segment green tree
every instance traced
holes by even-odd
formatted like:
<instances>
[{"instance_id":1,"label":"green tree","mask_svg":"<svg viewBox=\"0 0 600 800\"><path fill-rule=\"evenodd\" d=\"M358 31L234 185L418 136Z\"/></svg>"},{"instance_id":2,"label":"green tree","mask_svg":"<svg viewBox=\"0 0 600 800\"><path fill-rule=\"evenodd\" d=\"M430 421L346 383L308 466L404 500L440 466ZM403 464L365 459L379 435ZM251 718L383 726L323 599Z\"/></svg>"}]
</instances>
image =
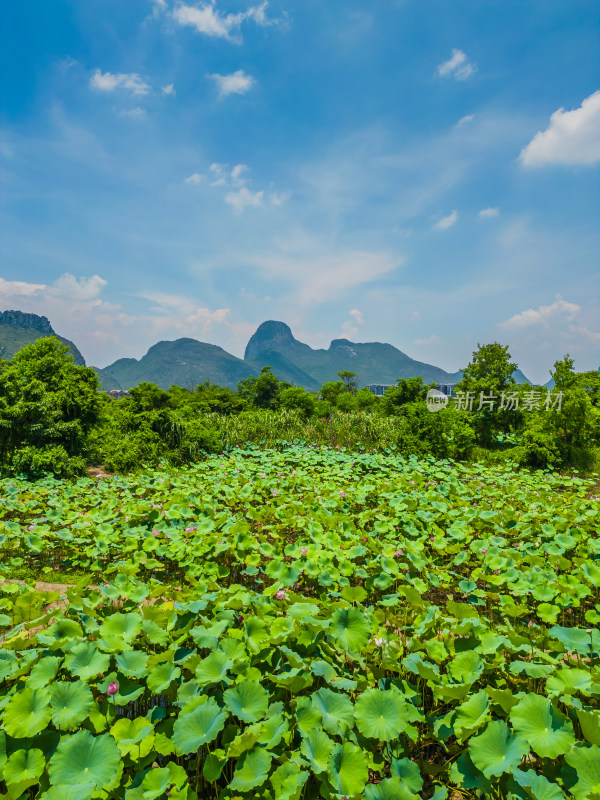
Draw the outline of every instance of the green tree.
<instances>
[{"instance_id":1,"label":"green tree","mask_svg":"<svg viewBox=\"0 0 600 800\"><path fill-rule=\"evenodd\" d=\"M93 369L76 365L68 348L53 337L39 339L18 351L12 360L0 363L0 458L5 468L14 472L22 472L36 478L47 471L66 476L84 471L89 432L98 420L100 405L97 377Z\"/></svg>"},{"instance_id":2,"label":"green tree","mask_svg":"<svg viewBox=\"0 0 600 800\"><path fill-rule=\"evenodd\" d=\"M463 377L456 387L455 392L465 392L465 398L474 412L473 419L473 426L477 434L479 445L486 447L494 447L499 433L506 433L522 423L522 416L518 410L510 408L508 402L502 403L508 392L516 392L516 384L513 374L518 365L512 361L507 347L495 342L490 344L482 345L478 344L478 349L473 352L472 360L463 371Z\"/></svg>"},{"instance_id":3,"label":"green tree","mask_svg":"<svg viewBox=\"0 0 600 800\"><path fill-rule=\"evenodd\" d=\"M316 403L316 399L313 394L300 387L290 387L285 389L281 392L280 399L282 408L295 409L299 410L304 419L311 417L315 411Z\"/></svg>"},{"instance_id":4,"label":"green tree","mask_svg":"<svg viewBox=\"0 0 600 800\"><path fill-rule=\"evenodd\" d=\"M385 391L381 404L383 413L387 415L393 415L398 413L401 407L408 403L413 403L425 400L427 389L422 377L411 377L407 379L403 378L397 379L396 386L390 387Z\"/></svg>"},{"instance_id":5,"label":"green tree","mask_svg":"<svg viewBox=\"0 0 600 800\"><path fill-rule=\"evenodd\" d=\"M343 384L345 391L352 393L352 395L355 395L358 389L359 379L355 372L345 370L337 373Z\"/></svg>"},{"instance_id":6,"label":"green tree","mask_svg":"<svg viewBox=\"0 0 600 800\"><path fill-rule=\"evenodd\" d=\"M333 405L337 405L337 400L341 393L345 391L344 385L342 381L331 381L323 384L320 391L320 395L323 400Z\"/></svg>"}]
</instances>

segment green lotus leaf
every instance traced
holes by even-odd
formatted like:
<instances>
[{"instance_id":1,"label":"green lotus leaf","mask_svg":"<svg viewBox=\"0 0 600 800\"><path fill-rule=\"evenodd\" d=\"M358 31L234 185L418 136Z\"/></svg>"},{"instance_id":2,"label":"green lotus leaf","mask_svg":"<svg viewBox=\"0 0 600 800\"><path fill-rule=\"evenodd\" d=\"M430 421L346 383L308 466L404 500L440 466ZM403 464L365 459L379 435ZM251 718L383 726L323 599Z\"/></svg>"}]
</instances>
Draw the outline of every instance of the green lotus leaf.
<instances>
[{"instance_id":1,"label":"green lotus leaf","mask_svg":"<svg viewBox=\"0 0 600 800\"><path fill-rule=\"evenodd\" d=\"M572 776L565 775L565 783L576 800L595 800L600 793L600 747L593 745L584 745L576 744L570 752L565 755L565 761L575 772L577 780L572 782L567 780Z\"/></svg>"},{"instance_id":2,"label":"green lotus leaf","mask_svg":"<svg viewBox=\"0 0 600 800\"><path fill-rule=\"evenodd\" d=\"M201 687L214 683L218 683L226 679L227 673L233 662L226 654L218 650L216 650L207 657L202 660L196 667L195 676L198 682Z\"/></svg>"},{"instance_id":3,"label":"green lotus leaf","mask_svg":"<svg viewBox=\"0 0 600 800\"><path fill-rule=\"evenodd\" d=\"M118 637L130 641L138 635L142 628L142 617L138 612L122 613L118 612L105 618L100 628L100 637Z\"/></svg>"},{"instance_id":4,"label":"green lotus leaf","mask_svg":"<svg viewBox=\"0 0 600 800\"><path fill-rule=\"evenodd\" d=\"M600 745L600 712L588 709L577 709L576 711L583 735L586 740L593 744Z\"/></svg>"},{"instance_id":5,"label":"green lotus leaf","mask_svg":"<svg viewBox=\"0 0 600 800\"><path fill-rule=\"evenodd\" d=\"M165 646L169 641L169 635L168 631L160 627L153 619L144 619L142 626L142 630L146 639L152 644L161 646Z\"/></svg>"},{"instance_id":6,"label":"green lotus leaf","mask_svg":"<svg viewBox=\"0 0 600 800\"><path fill-rule=\"evenodd\" d=\"M45 656L33 667L27 679L27 686L33 689L40 688L47 685L50 681L54 679L62 661L62 657Z\"/></svg>"},{"instance_id":7,"label":"green lotus leaf","mask_svg":"<svg viewBox=\"0 0 600 800\"><path fill-rule=\"evenodd\" d=\"M122 755L133 754L140 758L148 754L153 744L153 726L146 717L137 717L133 719L123 718L118 720L111 728L110 732L117 744Z\"/></svg>"},{"instance_id":8,"label":"green lotus leaf","mask_svg":"<svg viewBox=\"0 0 600 800\"><path fill-rule=\"evenodd\" d=\"M534 679L547 677L553 673L556 668L552 665L516 660L511 663L510 668L510 672L514 675L521 674L525 674Z\"/></svg>"},{"instance_id":9,"label":"green lotus leaf","mask_svg":"<svg viewBox=\"0 0 600 800\"><path fill-rule=\"evenodd\" d=\"M471 696L468 700L457 707L453 725L454 731L458 741L461 743L472 734L481 728L489 719L488 700L486 691L483 689Z\"/></svg>"},{"instance_id":10,"label":"green lotus leaf","mask_svg":"<svg viewBox=\"0 0 600 800\"><path fill-rule=\"evenodd\" d=\"M528 694L510 711L510 719L516 732L524 737L533 750L540 756L554 759L570 750L575 741L575 737L572 724L561 712L554 708L549 699L533 694Z\"/></svg>"},{"instance_id":11,"label":"green lotus leaf","mask_svg":"<svg viewBox=\"0 0 600 800\"><path fill-rule=\"evenodd\" d=\"M404 785L411 791L416 793L420 792L423 786L423 780L418 765L408 758L392 759L391 770L391 775L401 779Z\"/></svg>"},{"instance_id":12,"label":"green lotus leaf","mask_svg":"<svg viewBox=\"0 0 600 800\"><path fill-rule=\"evenodd\" d=\"M244 631L245 630L246 639L249 649L254 653L258 653L266 640L268 639L268 627L266 623L255 616L252 616L246 620Z\"/></svg>"},{"instance_id":13,"label":"green lotus leaf","mask_svg":"<svg viewBox=\"0 0 600 800\"><path fill-rule=\"evenodd\" d=\"M247 751L253 748L258 741L261 735L262 729L262 725L252 725L237 735L229 745L227 752L227 757L237 758Z\"/></svg>"},{"instance_id":14,"label":"green lotus leaf","mask_svg":"<svg viewBox=\"0 0 600 800\"><path fill-rule=\"evenodd\" d=\"M540 603L537 608L537 614L543 622L550 623L555 623L560 613L560 607L554 604L548 603Z\"/></svg>"},{"instance_id":15,"label":"green lotus leaf","mask_svg":"<svg viewBox=\"0 0 600 800\"><path fill-rule=\"evenodd\" d=\"M181 669L177 667L171 662L167 661L155 666L151 671L147 678L146 682L149 689L156 694L165 693L173 681L180 677L181 673Z\"/></svg>"},{"instance_id":16,"label":"green lotus leaf","mask_svg":"<svg viewBox=\"0 0 600 800\"><path fill-rule=\"evenodd\" d=\"M92 642L81 642L72 646L69 653L65 656L65 666L71 673L85 681L88 681L99 674L107 671L110 663L110 656L101 652Z\"/></svg>"},{"instance_id":17,"label":"green lotus leaf","mask_svg":"<svg viewBox=\"0 0 600 800\"><path fill-rule=\"evenodd\" d=\"M368 768L365 754L362 749L349 742L345 742L341 744L335 744L328 761L328 775L330 783L338 793L355 796L363 791L368 779Z\"/></svg>"},{"instance_id":18,"label":"green lotus leaf","mask_svg":"<svg viewBox=\"0 0 600 800\"><path fill-rule=\"evenodd\" d=\"M320 726L322 718L320 711L310 702L310 698L301 695L297 700L296 707L296 719L298 727L302 735L306 734L316 726Z\"/></svg>"},{"instance_id":19,"label":"green lotus leaf","mask_svg":"<svg viewBox=\"0 0 600 800\"><path fill-rule=\"evenodd\" d=\"M581 655L589 655L592 644L590 633L583 629L563 627L558 625L555 625L548 631L549 635L560 641L564 646L566 651L574 651Z\"/></svg>"},{"instance_id":20,"label":"green lotus leaf","mask_svg":"<svg viewBox=\"0 0 600 800\"><path fill-rule=\"evenodd\" d=\"M145 775L141 785L143 793L143 800L153 800L163 796L167 789L174 783L171 765L167 767L159 768L153 768Z\"/></svg>"},{"instance_id":21,"label":"green lotus leaf","mask_svg":"<svg viewBox=\"0 0 600 800\"><path fill-rule=\"evenodd\" d=\"M309 762L313 772L317 774L323 772L327 769L329 759L335 743L321 730L315 727L310 730L303 738L301 745L301 752Z\"/></svg>"},{"instance_id":22,"label":"green lotus leaf","mask_svg":"<svg viewBox=\"0 0 600 800\"><path fill-rule=\"evenodd\" d=\"M287 761L275 770L271 777L270 782L274 790L275 796L278 800L296 800L300 795L301 791L310 774L305 770L301 770L300 766L292 761Z\"/></svg>"},{"instance_id":23,"label":"green lotus leaf","mask_svg":"<svg viewBox=\"0 0 600 800\"><path fill-rule=\"evenodd\" d=\"M354 709L352 703L349 698L345 695L338 693L326 688L322 688L311 695L310 701L314 709L320 713L323 727L327 731L332 734L343 734L347 729L352 727L354 722Z\"/></svg>"},{"instance_id":24,"label":"green lotus leaf","mask_svg":"<svg viewBox=\"0 0 600 800\"><path fill-rule=\"evenodd\" d=\"M196 752L201 746L214 740L224 726L227 716L212 697L208 701L191 712L180 716L175 722L173 732L173 741L180 754L185 754Z\"/></svg>"},{"instance_id":25,"label":"green lotus leaf","mask_svg":"<svg viewBox=\"0 0 600 800\"><path fill-rule=\"evenodd\" d=\"M208 782L213 783L218 780L225 765L227 764L228 760L223 750L216 750L206 756L202 772L203 776Z\"/></svg>"},{"instance_id":26,"label":"green lotus leaf","mask_svg":"<svg viewBox=\"0 0 600 800\"><path fill-rule=\"evenodd\" d=\"M71 682L61 681L54 683L49 687L52 707L52 720L56 728L63 730L73 730L81 724L87 717L93 705L93 696L87 684L82 681Z\"/></svg>"},{"instance_id":27,"label":"green lotus leaf","mask_svg":"<svg viewBox=\"0 0 600 800\"><path fill-rule=\"evenodd\" d=\"M15 694L10 698L4 710L3 723L4 728L9 735L16 738L26 738L34 736L45 728L50 720L52 712L50 705L50 694L46 687L38 689L26 688L22 691Z\"/></svg>"},{"instance_id":28,"label":"green lotus leaf","mask_svg":"<svg viewBox=\"0 0 600 800\"><path fill-rule=\"evenodd\" d=\"M503 721L498 720L490 722L482 734L471 739L469 743L469 753L473 763L488 779L515 770L519 765L523 757L530 751L525 739L518 735L511 734L507 726Z\"/></svg>"},{"instance_id":29,"label":"green lotus leaf","mask_svg":"<svg viewBox=\"0 0 600 800\"><path fill-rule=\"evenodd\" d=\"M18 660L16 655L13 651L0 649L0 682L1 682L12 676L19 668ZM30 688L36 688L35 686Z\"/></svg>"},{"instance_id":30,"label":"green lotus leaf","mask_svg":"<svg viewBox=\"0 0 600 800\"><path fill-rule=\"evenodd\" d=\"M147 676L147 664L148 658L147 654L142 651L131 650L116 655L115 659L118 669L126 676L134 678L142 678Z\"/></svg>"},{"instance_id":31,"label":"green lotus leaf","mask_svg":"<svg viewBox=\"0 0 600 800\"><path fill-rule=\"evenodd\" d=\"M365 736L386 742L396 739L405 731L408 721L406 703L397 692L374 689L367 689L357 699L354 711L358 729Z\"/></svg>"},{"instance_id":32,"label":"green lotus leaf","mask_svg":"<svg viewBox=\"0 0 600 800\"><path fill-rule=\"evenodd\" d=\"M261 733L258 742L264 745L267 749L271 749L277 746L285 733L289 728L288 722L281 713L272 713L265 721L261 723ZM269 712L274 708L271 705Z\"/></svg>"},{"instance_id":33,"label":"green lotus leaf","mask_svg":"<svg viewBox=\"0 0 600 800\"><path fill-rule=\"evenodd\" d=\"M38 641L51 647L60 646L63 642L68 641L82 637L83 631L81 627L76 621L66 618L58 618L56 622L43 631L37 634Z\"/></svg>"},{"instance_id":34,"label":"green lotus leaf","mask_svg":"<svg viewBox=\"0 0 600 800\"><path fill-rule=\"evenodd\" d=\"M9 796L20 796L25 789L37 783L46 765L46 761L43 753L40 749L34 748L29 750L20 749L13 752L7 760L2 771L3 778L10 790L13 785L18 785L18 795L13 791Z\"/></svg>"},{"instance_id":35,"label":"green lotus leaf","mask_svg":"<svg viewBox=\"0 0 600 800\"><path fill-rule=\"evenodd\" d=\"M366 788L363 795L365 800L419 800L419 795L410 790L399 777L392 777L383 780L377 784L369 784Z\"/></svg>"},{"instance_id":36,"label":"green lotus leaf","mask_svg":"<svg viewBox=\"0 0 600 800\"><path fill-rule=\"evenodd\" d=\"M453 782L459 786L467 790L476 789L483 793L484 797L492 797L492 784L478 768L473 763L468 751L463 751L456 761L453 764L450 771L450 777Z\"/></svg>"},{"instance_id":37,"label":"green lotus leaf","mask_svg":"<svg viewBox=\"0 0 600 800\"><path fill-rule=\"evenodd\" d=\"M533 770L524 770L517 769L512 776L518 785L525 789L530 800L565 800L565 795L556 783L551 783L548 779L541 775L536 774Z\"/></svg>"},{"instance_id":38,"label":"green lotus leaf","mask_svg":"<svg viewBox=\"0 0 600 800\"><path fill-rule=\"evenodd\" d=\"M456 682L471 684L475 682L482 673L484 665L478 653L472 650L468 650L457 654L448 666L448 671Z\"/></svg>"},{"instance_id":39,"label":"green lotus leaf","mask_svg":"<svg viewBox=\"0 0 600 800\"><path fill-rule=\"evenodd\" d=\"M592 678L590 672L579 668L563 668L558 670L546 680L546 691L551 698L558 695L569 695L579 693L588 694L592 684Z\"/></svg>"},{"instance_id":40,"label":"green lotus leaf","mask_svg":"<svg viewBox=\"0 0 600 800\"><path fill-rule=\"evenodd\" d=\"M229 785L230 790L242 791L246 792L262 784L266 780L271 765L272 755L267 751L258 747L244 753L237 762L233 778Z\"/></svg>"},{"instance_id":41,"label":"green lotus leaf","mask_svg":"<svg viewBox=\"0 0 600 800\"><path fill-rule=\"evenodd\" d=\"M63 737L49 763L49 773L50 783L58 789L78 790L78 800L89 800L102 788L110 789L119 780L121 757L119 750L113 738L108 733L95 737L88 731L83 730L72 735Z\"/></svg>"},{"instance_id":42,"label":"green lotus leaf","mask_svg":"<svg viewBox=\"0 0 600 800\"><path fill-rule=\"evenodd\" d=\"M223 697L225 704L230 711L234 715L244 722L255 722L265 716L268 705L268 693L257 681L247 680L243 680L234 687L225 691Z\"/></svg>"},{"instance_id":43,"label":"green lotus leaf","mask_svg":"<svg viewBox=\"0 0 600 800\"><path fill-rule=\"evenodd\" d=\"M352 607L346 608L336 609L332 615L328 633L329 637L333 639L338 646L349 652L359 652L365 647L369 639L370 631L370 626L368 621L364 614L359 609Z\"/></svg>"}]
</instances>

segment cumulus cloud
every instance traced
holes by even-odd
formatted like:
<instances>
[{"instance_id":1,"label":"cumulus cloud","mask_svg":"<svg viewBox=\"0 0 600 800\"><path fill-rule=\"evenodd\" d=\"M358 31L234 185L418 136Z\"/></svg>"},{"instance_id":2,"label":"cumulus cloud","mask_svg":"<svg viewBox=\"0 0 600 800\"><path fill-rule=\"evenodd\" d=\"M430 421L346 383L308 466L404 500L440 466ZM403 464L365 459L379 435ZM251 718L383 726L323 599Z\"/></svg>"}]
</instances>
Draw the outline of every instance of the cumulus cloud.
<instances>
[{"instance_id":1,"label":"cumulus cloud","mask_svg":"<svg viewBox=\"0 0 600 800\"><path fill-rule=\"evenodd\" d=\"M536 309L527 309L500 323L498 326L505 330L517 330L537 325L548 327L555 323L560 323L565 321L572 322L581 311L581 306L568 302L557 296L555 302L549 305L541 305Z\"/></svg>"},{"instance_id":2,"label":"cumulus cloud","mask_svg":"<svg viewBox=\"0 0 600 800\"><path fill-rule=\"evenodd\" d=\"M574 165L589 166L600 162L600 89L582 101L581 107L568 111L561 107L551 115L549 126L543 131L539 131L532 140L520 153L521 163L526 167L536 167L552 165Z\"/></svg>"},{"instance_id":3,"label":"cumulus cloud","mask_svg":"<svg viewBox=\"0 0 600 800\"><path fill-rule=\"evenodd\" d=\"M352 340L358 333L358 326L363 325L364 321L362 313L357 309L352 309L349 313L351 319L344 322L342 326L341 338L344 338Z\"/></svg>"},{"instance_id":4,"label":"cumulus cloud","mask_svg":"<svg viewBox=\"0 0 600 800\"><path fill-rule=\"evenodd\" d=\"M225 202L232 206L236 211L240 212L249 207L257 207L262 206L262 202L264 191L258 191L254 192L243 186L236 191L228 192L225 196Z\"/></svg>"},{"instance_id":5,"label":"cumulus cloud","mask_svg":"<svg viewBox=\"0 0 600 800\"><path fill-rule=\"evenodd\" d=\"M244 94L250 90L255 83L255 79L240 69L233 73L228 75L222 75L217 73L206 76L215 81L221 99L231 94Z\"/></svg>"},{"instance_id":6,"label":"cumulus cloud","mask_svg":"<svg viewBox=\"0 0 600 800\"><path fill-rule=\"evenodd\" d=\"M175 94L174 84L172 83L166 85L162 87L161 88L162 93L169 96L174 96Z\"/></svg>"},{"instance_id":7,"label":"cumulus cloud","mask_svg":"<svg viewBox=\"0 0 600 800\"><path fill-rule=\"evenodd\" d=\"M146 118L147 114L146 110L138 106L133 108L129 109L122 110L118 112L120 116L128 118L141 120Z\"/></svg>"},{"instance_id":8,"label":"cumulus cloud","mask_svg":"<svg viewBox=\"0 0 600 800\"><path fill-rule=\"evenodd\" d=\"M499 215L499 207L489 207L484 209L480 210L478 216L482 219L491 218L495 217Z\"/></svg>"},{"instance_id":9,"label":"cumulus cloud","mask_svg":"<svg viewBox=\"0 0 600 800\"><path fill-rule=\"evenodd\" d=\"M433 230L445 230L451 228L458 221L459 215L458 210L454 209L450 214L443 218L433 225Z\"/></svg>"},{"instance_id":10,"label":"cumulus cloud","mask_svg":"<svg viewBox=\"0 0 600 800\"><path fill-rule=\"evenodd\" d=\"M260 26L277 24L278 20L268 18L266 14L268 2L264 2L259 5L250 7L246 11L235 13L223 14L217 9L215 1L210 2L196 6L181 4L173 10L173 18L179 24L193 27L196 31L210 37L221 38L237 42L242 41L238 33L243 21L252 20Z\"/></svg>"},{"instance_id":11,"label":"cumulus cloud","mask_svg":"<svg viewBox=\"0 0 600 800\"><path fill-rule=\"evenodd\" d=\"M185 179L185 183L198 184L208 179L210 187L223 187L228 190L224 196L224 201L240 214L247 208L265 207L265 200L272 206L279 207L285 203L289 197L289 193L278 193L273 191L266 194L264 190L257 190L251 187L251 183L247 176L248 166L242 163L235 165L231 170L227 164L216 162L210 165L207 176L199 173L194 173Z\"/></svg>"},{"instance_id":12,"label":"cumulus cloud","mask_svg":"<svg viewBox=\"0 0 600 800\"><path fill-rule=\"evenodd\" d=\"M129 91L135 95L146 95L150 90L150 86L136 73L103 73L97 68L93 73L90 79L90 83L91 87L97 90L107 92L113 91L116 89L124 89Z\"/></svg>"},{"instance_id":13,"label":"cumulus cloud","mask_svg":"<svg viewBox=\"0 0 600 800\"><path fill-rule=\"evenodd\" d=\"M476 71L476 65L469 61L465 53L459 49L453 49L451 56L447 61L439 65L437 69L437 74L442 77L452 77L459 81L465 80L472 76Z\"/></svg>"}]
</instances>

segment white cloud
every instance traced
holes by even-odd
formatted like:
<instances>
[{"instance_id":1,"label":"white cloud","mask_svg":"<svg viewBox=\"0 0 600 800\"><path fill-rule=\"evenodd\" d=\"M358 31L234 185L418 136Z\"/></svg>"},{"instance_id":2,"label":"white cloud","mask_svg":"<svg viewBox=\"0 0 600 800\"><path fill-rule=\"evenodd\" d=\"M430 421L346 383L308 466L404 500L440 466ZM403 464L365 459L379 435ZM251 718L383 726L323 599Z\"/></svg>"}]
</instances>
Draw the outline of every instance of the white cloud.
<instances>
[{"instance_id":1,"label":"white cloud","mask_svg":"<svg viewBox=\"0 0 600 800\"><path fill-rule=\"evenodd\" d=\"M444 340L439 336L435 334L428 335L428 337L414 340L414 344L425 346L434 345L442 343Z\"/></svg>"},{"instance_id":2,"label":"white cloud","mask_svg":"<svg viewBox=\"0 0 600 800\"><path fill-rule=\"evenodd\" d=\"M158 16L161 13L166 11L168 6L166 0L151 0L153 7L153 12L154 16Z\"/></svg>"},{"instance_id":3,"label":"white cloud","mask_svg":"<svg viewBox=\"0 0 600 800\"><path fill-rule=\"evenodd\" d=\"M173 10L173 17L179 24L194 27L196 31L210 37L223 38L231 41L240 42L241 38L235 35L245 20L253 20L257 25L264 26L277 24L278 20L267 18L266 13L268 2L264 2L259 5L250 7L246 11L235 14L221 14L216 7L216 2L212 0L212 2L204 3L199 6L193 6L182 4Z\"/></svg>"},{"instance_id":4,"label":"white cloud","mask_svg":"<svg viewBox=\"0 0 600 800\"><path fill-rule=\"evenodd\" d=\"M174 84L172 83L166 85L162 87L161 88L162 93L169 96L174 96L175 94Z\"/></svg>"},{"instance_id":5,"label":"white cloud","mask_svg":"<svg viewBox=\"0 0 600 800\"><path fill-rule=\"evenodd\" d=\"M450 214L443 218L433 225L433 229L438 230L444 230L448 229L454 225L458 221L459 215L458 210L454 209Z\"/></svg>"},{"instance_id":6,"label":"white cloud","mask_svg":"<svg viewBox=\"0 0 600 800\"><path fill-rule=\"evenodd\" d=\"M474 114L470 114L464 116L460 118L456 124L456 128L469 123L476 118Z\"/></svg>"},{"instance_id":7,"label":"white cloud","mask_svg":"<svg viewBox=\"0 0 600 800\"><path fill-rule=\"evenodd\" d=\"M150 90L150 86L136 73L103 73L97 68L90 78L90 85L95 89L106 92L113 91L118 88L129 90L133 95L146 95Z\"/></svg>"},{"instance_id":8,"label":"white cloud","mask_svg":"<svg viewBox=\"0 0 600 800\"><path fill-rule=\"evenodd\" d=\"M199 173L194 173L185 179L185 183L197 184L202 182L205 180L205 176Z\"/></svg>"},{"instance_id":9,"label":"white cloud","mask_svg":"<svg viewBox=\"0 0 600 800\"><path fill-rule=\"evenodd\" d=\"M290 197L292 193L288 192L282 193L273 192L269 194L269 200L271 204L277 207L280 207L284 205Z\"/></svg>"},{"instance_id":10,"label":"white cloud","mask_svg":"<svg viewBox=\"0 0 600 800\"><path fill-rule=\"evenodd\" d=\"M126 117L133 119L138 119L138 120L146 118L147 114L146 110L138 106L133 108L119 111L119 116Z\"/></svg>"},{"instance_id":11,"label":"white cloud","mask_svg":"<svg viewBox=\"0 0 600 800\"><path fill-rule=\"evenodd\" d=\"M579 108L569 111L560 108L551 115L550 123L546 130L538 132L531 141L520 153L521 163L527 167L536 167L550 165L577 165L588 166L600 162L600 91L596 91L584 100Z\"/></svg>"},{"instance_id":12,"label":"white cloud","mask_svg":"<svg viewBox=\"0 0 600 800\"><path fill-rule=\"evenodd\" d=\"M483 219L487 218L491 218L495 217L499 215L499 207L489 207L484 209L480 210L478 216Z\"/></svg>"},{"instance_id":13,"label":"white cloud","mask_svg":"<svg viewBox=\"0 0 600 800\"><path fill-rule=\"evenodd\" d=\"M355 321L358 325L362 325L364 323L364 319L362 313L357 309L353 309L350 311L350 315Z\"/></svg>"},{"instance_id":14,"label":"white cloud","mask_svg":"<svg viewBox=\"0 0 600 800\"><path fill-rule=\"evenodd\" d=\"M245 186L243 186L236 191L228 192L225 196L225 202L232 206L236 211L240 212L249 207L258 207L262 206L263 191L259 191L253 192Z\"/></svg>"},{"instance_id":15,"label":"white cloud","mask_svg":"<svg viewBox=\"0 0 600 800\"><path fill-rule=\"evenodd\" d=\"M554 303L547 305L542 305L535 309L528 309L499 324L499 327L505 330L516 330L533 326L534 325L540 325L546 328L557 322L561 323L573 321L577 315L581 312L581 307L573 303L568 302L564 300L558 295Z\"/></svg>"},{"instance_id":16,"label":"white cloud","mask_svg":"<svg viewBox=\"0 0 600 800\"><path fill-rule=\"evenodd\" d=\"M465 53L458 49L453 49L450 59L438 66L437 71L438 75L445 77L453 77L459 81L465 80L472 76L476 71L476 65L469 61Z\"/></svg>"},{"instance_id":17,"label":"white cloud","mask_svg":"<svg viewBox=\"0 0 600 800\"><path fill-rule=\"evenodd\" d=\"M231 94L244 94L250 90L255 83L255 79L242 70L238 70L230 75L222 75L217 73L206 76L214 80L217 85L219 93L219 97L223 98Z\"/></svg>"}]
</instances>

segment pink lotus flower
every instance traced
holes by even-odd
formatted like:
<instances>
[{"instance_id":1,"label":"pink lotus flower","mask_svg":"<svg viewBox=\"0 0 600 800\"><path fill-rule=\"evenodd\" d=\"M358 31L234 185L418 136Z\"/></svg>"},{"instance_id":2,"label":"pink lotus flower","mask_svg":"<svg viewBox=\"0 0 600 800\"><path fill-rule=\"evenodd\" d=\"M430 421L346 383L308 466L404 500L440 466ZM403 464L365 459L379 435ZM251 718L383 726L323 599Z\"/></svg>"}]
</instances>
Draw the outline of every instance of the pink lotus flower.
<instances>
[{"instance_id":1,"label":"pink lotus flower","mask_svg":"<svg viewBox=\"0 0 600 800\"><path fill-rule=\"evenodd\" d=\"M341 497L345 497L346 495L345 491L341 490L340 489L339 493Z\"/></svg>"},{"instance_id":2,"label":"pink lotus flower","mask_svg":"<svg viewBox=\"0 0 600 800\"><path fill-rule=\"evenodd\" d=\"M152 535L154 536L158 536L160 535L158 530L157 529L153 529L152 531Z\"/></svg>"},{"instance_id":3,"label":"pink lotus flower","mask_svg":"<svg viewBox=\"0 0 600 800\"><path fill-rule=\"evenodd\" d=\"M487 553L487 549L483 548L481 552L483 553L481 554L485 554Z\"/></svg>"},{"instance_id":4,"label":"pink lotus flower","mask_svg":"<svg viewBox=\"0 0 600 800\"><path fill-rule=\"evenodd\" d=\"M385 644L387 644L387 639L383 638L376 638L375 637L374 642L377 647L381 647Z\"/></svg>"},{"instance_id":5,"label":"pink lotus flower","mask_svg":"<svg viewBox=\"0 0 600 800\"><path fill-rule=\"evenodd\" d=\"M188 533L192 531L192 528L190 527L186 527L185 530L186 533Z\"/></svg>"},{"instance_id":6,"label":"pink lotus flower","mask_svg":"<svg viewBox=\"0 0 600 800\"><path fill-rule=\"evenodd\" d=\"M275 487L272 491L272 496L275 497L277 495L278 491Z\"/></svg>"},{"instance_id":7,"label":"pink lotus flower","mask_svg":"<svg viewBox=\"0 0 600 800\"><path fill-rule=\"evenodd\" d=\"M109 685L106 692L108 696L112 696L117 694L119 690L119 686L117 682L113 680Z\"/></svg>"},{"instance_id":8,"label":"pink lotus flower","mask_svg":"<svg viewBox=\"0 0 600 800\"><path fill-rule=\"evenodd\" d=\"M403 550L399 549L401 550L396 550L394 554L395 557L399 557L403 555Z\"/></svg>"},{"instance_id":9,"label":"pink lotus flower","mask_svg":"<svg viewBox=\"0 0 600 800\"><path fill-rule=\"evenodd\" d=\"M300 552L301 552L302 555L306 555L308 551L306 547L302 547Z\"/></svg>"},{"instance_id":10,"label":"pink lotus flower","mask_svg":"<svg viewBox=\"0 0 600 800\"><path fill-rule=\"evenodd\" d=\"M281 589L276 592L276 599L281 600L285 599L286 597L286 592L282 589Z\"/></svg>"}]
</instances>

